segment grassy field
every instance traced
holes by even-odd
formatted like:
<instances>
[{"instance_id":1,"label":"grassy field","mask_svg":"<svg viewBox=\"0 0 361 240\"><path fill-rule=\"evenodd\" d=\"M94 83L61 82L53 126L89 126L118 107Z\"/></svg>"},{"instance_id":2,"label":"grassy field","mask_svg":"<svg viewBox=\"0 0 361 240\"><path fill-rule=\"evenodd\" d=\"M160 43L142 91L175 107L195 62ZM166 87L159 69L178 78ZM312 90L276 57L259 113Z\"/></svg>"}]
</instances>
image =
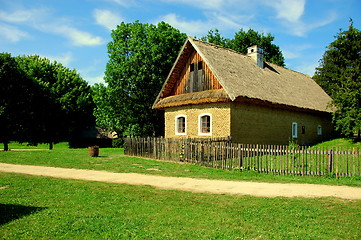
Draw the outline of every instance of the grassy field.
<instances>
[{"instance_id":1,"label":"grassy field","mask_svg":"<svg viewBox=\"0 0 361 240\"><path fill-rule=\"evenodd\" d=\"M0 239L210 239L361 239L361 201L350 201L331 198L310 199L298 198L265 198L246 196L201 194L177 191L158 190L151 187L48 178L6 173L0 173ZM181 164L134 158L123 156L123 149L100 149L100 158L90 158L86 149L67 149L65 144L55 145L54 150L22 151L0 152L0 162L73 168L105 170L115 172L133 172L172 176L235 180L243 180L277 182L301 182L361 186L360 180L350 178L340 179L331 179L319 177L289 177L268 175L251 172L226 171L187 164ZM9 148L17 148L15 144Z\"/></svg>"},{"instance_id":2,"label":"grassy field","mask_svg":"<svg viewBox=\"0 0 361 240\"><path fill-rule=\"evenodd\" d=\"M268 174L261 174L251 171L242 172L238 171L228 171L219 169L207 168L192 164L184 164L146 159L124 156L123 149L107 148L100 149L100 157L95 158L88 156L88 149L68 149L64 143L58 146L55 146L54 150L22 151L18 151L0 152L0 162L18 164L34 165L58 167L86 169L101 170L116 172L131 172L160 175L165 176L188 177L214 179L237 180L259 181L270 182L283 182L312 183L338 185L361 186L361 182L359 177L353 178L350 177L337 179L333 178L319 177L284 176Z\"/></svg>"},{"instance_id":3,"label":"grassy field","mask_svg":"<svg viewBox=\"0 0 361 240\"><path fill-rule=\"evenodd\" d=\"M0 173L1 198L0 203L0 239L7 239L361 239L361 201L348 201L336 199L266 198L243 196L201 194L176 191L157 190L152 187L69 180L30 176L5 173Z\"/></svg>"}]
</instances>

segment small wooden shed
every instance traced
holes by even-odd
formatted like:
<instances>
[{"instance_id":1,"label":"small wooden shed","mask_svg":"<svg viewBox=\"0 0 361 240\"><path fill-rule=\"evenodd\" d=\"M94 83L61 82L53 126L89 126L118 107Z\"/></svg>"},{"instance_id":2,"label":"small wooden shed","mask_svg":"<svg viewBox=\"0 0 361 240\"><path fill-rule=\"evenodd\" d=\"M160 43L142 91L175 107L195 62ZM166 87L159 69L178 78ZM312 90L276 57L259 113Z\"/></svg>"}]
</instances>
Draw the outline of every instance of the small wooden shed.
<instances>
[{"instance_id":1,"label":"small wooden shed","mask_svg":"<svg viewBox=\"0 0 361 240\"><path fill-rule=\"evenodd\" d=\"M330 105L331 99L315 81L307 75L284 68L274 64L263 61L263 50L255 46L250 47L246 55L212 44L193 39L189 37L184 44L152 108L165 110L165 138L180 137L231 137L233 142L263 144L287 144L291 139L305 145L328 139L333 135L333 127L331 121L331 114L334 110Z\"/></svg>"}]
</instances>

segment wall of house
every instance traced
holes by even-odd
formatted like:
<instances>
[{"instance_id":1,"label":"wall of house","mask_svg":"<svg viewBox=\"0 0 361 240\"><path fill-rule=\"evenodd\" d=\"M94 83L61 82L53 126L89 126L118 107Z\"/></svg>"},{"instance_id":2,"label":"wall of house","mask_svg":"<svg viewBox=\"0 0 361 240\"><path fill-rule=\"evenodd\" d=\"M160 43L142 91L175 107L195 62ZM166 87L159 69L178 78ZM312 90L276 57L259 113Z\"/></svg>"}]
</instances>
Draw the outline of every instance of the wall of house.
<instances>
[{"instance_id":1,"label":"wall of house","mask_svg":"<svg viewBox=\"0 0 361 240\"><path fill-rule=\"evenodd\" d=\"M190 137L194 138L203 137L226 137L230 136L230 103L217 103L213 104L199 105L194 105L171 108L165 109L165 138L184 137ZM211 130L212 136L205 136L199 135L198 128L199 120L199 116L206 113L211 114L211 118L212 124ZM176 117L180 115L186 116L186 135L177 135L175 127L176 127Z\"/></svg>"},{"instance_id":2,"label":"wall of house","mask_svg":"<svg viewBox=\"0 0 361 240\"><path fill-rule=\"evenodd\" d=\"M313 113L307 113L268 107L246 103L233 102L231 105L231 134L233 142L257 144L288 144L291 139L292 141L292 123L297 122L297 139L293 139L299 144L304 145L308 145L326 140L333 136L333 127L331 121L331 115L317 115ZM317 135L317 129L319 125L322 127L322 135ZM304 133L302 133L302 127L304 127Z\"/></svg>"},{"instance_id":3,"label":"wall of house","mask_svg":"<svg viewBox=\"0 0 361 240\"><path fill-rule=\"evenodd\" d=\"M291 139L302 145L309 145L326 140L331 138L333 133L333 126L331 122L331 116L312 113L301 112L257 105L250 103L231 102L233 103L218 103L199 105L194 105L171 108L165 110L165 138L184 137L225 137L232 136L232 142L256 144L276 144L287 145ZM211 114L212 118L212 131L210 136L203 136L199 134L199 115L206 113ZM186 117L186 133L183 135L176 135L176 118L181 115ZM292 139L292 123L297 123L297 139ZM322 126L322 135L318 135L317 130L318 126ZM302 127L304 127L304 133L302 133Z\"/></svg>"}]
</instances>

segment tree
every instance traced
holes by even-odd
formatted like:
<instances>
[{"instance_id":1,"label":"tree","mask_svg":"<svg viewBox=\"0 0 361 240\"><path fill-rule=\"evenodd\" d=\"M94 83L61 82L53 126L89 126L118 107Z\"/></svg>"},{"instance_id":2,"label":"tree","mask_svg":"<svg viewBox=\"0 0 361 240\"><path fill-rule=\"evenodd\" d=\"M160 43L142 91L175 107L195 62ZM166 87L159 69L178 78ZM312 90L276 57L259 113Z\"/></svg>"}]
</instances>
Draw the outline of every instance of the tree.
<instances>
[{"instance_id":1,"label":"tree","mask_svg":"<svg viewBox=\"0 0 361 240\"><path fill-rule=\"evenodd\" d=\"M33 142L38 143L48 143L51 150L54 142L65 141L72 137L77 135L83 130L94 123L93 110L94 106L91 94L91 89L87 82L83 80L75 70L71 70L56 62L52 62L48 59L35 56L20 56L15 58L21 69L31 78L36 82L41 94L46 100L39 103L38 101L33 107L37 109L34 114L36 121L33 125Z\"/></svg>"},{"instance_id":2,"label":"tree","mask_svg":"<svg viewBox=\"0 0 361 240\"><path fill-rule=\"evenodd\" d=\"M336 40L329 45L320 62L320 66L316 68L316 72L313 78L331 97L336 108L333 118L337 130L347 136L351 136L357 131L359 132L361 128L361 47L361 33L358 29L354 28L352 20L350 20L350 24L348 30L344 31L340 30L337 36L335 36Z\"/></svg>"},{"instance_id":3,"label":"tree","mask_svg":"<svg viewBox=\"0 0 361 240\"><path fill-rule=\"evenodd\" d=\"M156 25L148 24L144 24L137 21L133 23L126 23L122 22L116 29L112 31L112 40L108 45L109 60L106 67L105 78L106 86L101 84L94 86L94 99L97 106L95 112L97 123L100 127L110 131L116 131L119 136L124 135L149 136L150 135L162 135L163 129L163 114L159 111L153 110L152 105L176 58L187 36L166 23L161 22Z\"/></svg>"},{"instance_id":4,"label":"tree","mask_svg":"<svg viewBox=\"0 0 361 240\"><path fill-rule=\"evenodd\" d=\"M217 29L214 31L210 30L207 35L201 38L201 40L219 45L223 47L229 48L241 53L247 54L247 48L256 45L260 47L264 50L264 58L266 61L285 67L284 58L282 52L278 46L272 43L274 39L274 36L270 34L264 35L263 33L259 33L253 30L254 29L249 29L247 32L242 29L236 32L233 39L227 39L222 37Z\"/></svg>"},{"instance_id":5,"label":"tree","mask_svg":"<svg viewBox=\"0 0 361 240\"><path fill-rule=\"evenodd\" d=\"M201 37L200 40L211 43L227 48L230 48L231 46L231 40L226 38L222 37L218 29L214 29L216 30L209 30L206 36Z\"/></svg>"},{"instance_id":6,"label":"tree","mask_svg":"<svg viewBox=\"0 0 361 240\"><path fill-rule=\"evenodd\" d=\"M0 53L0 140L4 145L4 150L8 151L8 142L14 140L22 142L26 141L33 142L34 140L32 132L33 126L36 119L36 110L35 105L43 100L42 96L37 85L19 66L13 57L8 53Z\"/></svg>"}]
</instances>

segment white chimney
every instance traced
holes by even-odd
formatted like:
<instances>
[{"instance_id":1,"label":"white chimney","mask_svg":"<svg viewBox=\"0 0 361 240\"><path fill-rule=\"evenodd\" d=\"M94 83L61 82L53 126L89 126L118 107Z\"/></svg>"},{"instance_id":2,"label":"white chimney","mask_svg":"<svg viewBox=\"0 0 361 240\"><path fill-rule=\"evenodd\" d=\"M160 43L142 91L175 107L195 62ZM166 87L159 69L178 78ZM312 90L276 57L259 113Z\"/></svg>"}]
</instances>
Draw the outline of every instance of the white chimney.
<instances>
[{"instance_id":1,"label":"white chimney","mask_svg":"<svg viewBox=\"0 0 361 240\"><path fill-rule=\"evenodd\" d=\"M264 53L263 49L255 45L255 46L250 47L246 50L248 50L247 55L254 59L254 60L256 63L260 68L264 68L264 61L263 59Z\"/></svg>"}]
</instances>

